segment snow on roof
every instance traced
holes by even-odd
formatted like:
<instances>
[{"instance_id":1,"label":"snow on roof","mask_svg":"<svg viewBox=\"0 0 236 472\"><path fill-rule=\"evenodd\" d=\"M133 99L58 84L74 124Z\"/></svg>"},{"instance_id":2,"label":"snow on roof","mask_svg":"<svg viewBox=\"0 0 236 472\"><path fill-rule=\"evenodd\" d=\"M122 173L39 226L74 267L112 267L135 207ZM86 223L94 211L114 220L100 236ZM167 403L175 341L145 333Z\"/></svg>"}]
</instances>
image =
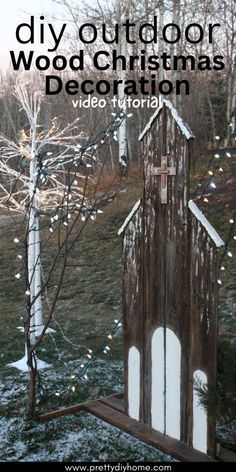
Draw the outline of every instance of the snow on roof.
<instances>
[{"instance_id":1,"label":"snow on roof","mask_svg":"<svg viewBox=\"0 0 236 472\"><path fill-rule=\"evenodd\" d=\"M191 211L197 219L204 227L214 242L217 247L220 247L224 245L223 241L216 231L206 218L201 211L197 206L192 200L189 200L188 206Z\"/></svg>"},{"instance_id":2,"label":"snow on roof","mask_svg":"<svg viewBox=\"0 0 236 472\"><path fill-rule=\"evenodd\" d=\"M124 231L126 227L132 218L133 216L139 208L141 203L141 199L139 199L135 204L125 220L123 224L118 231L118 235L120 236Z\"/></svg>"},{"instance_id":3,"label":"snow on roof","mask_svg":"<svg viewBox=\"0 0 236 472\"><path fill-rule=\"evenodd\" d=\"M147 132L151 129L152 125L159 113L163 107L163 103L161 102L159 106L151 117L147 124L142 132L139 137L139 141L142 141L143 138Z\"/></svg>"},{"instance_id":4,"label":"snow on roof","mask_svg":"<svg viewBox=\"0 0 236 472\"><path fill-rule=\"evenodd\" d=\"M183 120L176 109L175 108L169 100L163 99L159 106L152 116L142 132L139 137L139 141L143 141L142 140L145 135L150 129L153 123L157 117L164 105L169 109L174 119L178 125L181 131L187 139L194 138L194 135L188 126Z\"/></svg>"}]
</instances>

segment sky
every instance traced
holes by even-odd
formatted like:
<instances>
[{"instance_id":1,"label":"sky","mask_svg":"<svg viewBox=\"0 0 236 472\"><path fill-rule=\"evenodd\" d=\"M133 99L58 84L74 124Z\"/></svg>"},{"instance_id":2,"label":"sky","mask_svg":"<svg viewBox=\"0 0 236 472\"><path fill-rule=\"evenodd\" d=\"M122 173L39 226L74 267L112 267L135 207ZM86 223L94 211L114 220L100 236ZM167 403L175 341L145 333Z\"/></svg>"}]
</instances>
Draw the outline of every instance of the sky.
<instances>
[{"instance_id":1,"label":"sky","mask_svg":"<svg viewBox=\"0 0 236 472\"><path fill-rule=\"evenodd\" d=\"M31 14L38 18L42 13L45 17L45 23L51 21L51 17L54 16L63 19L63 11L61 7L56 5L50 0L1 0L2 5L1 6L0 29L0 66L6 68L9 61L9 50L14 49L12 50L26 49L25 45L21 45L16 41L15 32L18 25L23 22L28 22ZM53 20L53 25L58 23ZM36 50L35 45L32 49Z\"/></svg>"}]
</instances>

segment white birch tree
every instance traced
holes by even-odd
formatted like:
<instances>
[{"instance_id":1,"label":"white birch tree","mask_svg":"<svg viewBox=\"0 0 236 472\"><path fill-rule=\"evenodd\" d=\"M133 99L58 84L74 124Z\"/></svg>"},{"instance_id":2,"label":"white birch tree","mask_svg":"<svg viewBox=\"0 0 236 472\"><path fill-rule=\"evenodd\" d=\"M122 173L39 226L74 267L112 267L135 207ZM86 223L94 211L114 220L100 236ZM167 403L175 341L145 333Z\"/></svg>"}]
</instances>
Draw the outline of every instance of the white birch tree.
<instances>
[{"instance_id":1,"label":"white birch tree","mask_svg":"<svg viewBox=\"0 0 236 472\"><path fill-rule=\"evenodd\" d=\"M116 134L122 120L122 116L116 116L110 124L94 138L89 138L82 130L78 118L61 130L58 124L58 120L54 119L51 128L43 131L40 121L40 111L42 104L43 96L41 92L32 92L29 84L18 82L15 93L16 99L26 116L28 125L28 131L22 130L18 142L14 142L0 133L0 207L7 209L13 214L18 213L24 215L26 225L24 234L14 240L16 244L21 243L25 248L25 260L27 308L24 325L26 347L24 358L11 365L21 370L29 372L29 407L31 414L34 410L37 369L47 367L43 361L39 361L36 356L36 351L44 337L52 318L64 276L68 255L89 219L100 211L95 207L97 202L95 191L88 193L88 184L91 180L90 174L92 166L96 159L95 154L105 142ZM42 251L41 230L42 220L44 225L48 230L49 237L58 232L58 244L46 277L42 283L41 270L41 257ZM47 317L43 323L42 314L42 297L60 261L60 267L59 280L48 311ZM22 274L16 273L16 279L20 278Z\"/></svg>"}]
</instances>

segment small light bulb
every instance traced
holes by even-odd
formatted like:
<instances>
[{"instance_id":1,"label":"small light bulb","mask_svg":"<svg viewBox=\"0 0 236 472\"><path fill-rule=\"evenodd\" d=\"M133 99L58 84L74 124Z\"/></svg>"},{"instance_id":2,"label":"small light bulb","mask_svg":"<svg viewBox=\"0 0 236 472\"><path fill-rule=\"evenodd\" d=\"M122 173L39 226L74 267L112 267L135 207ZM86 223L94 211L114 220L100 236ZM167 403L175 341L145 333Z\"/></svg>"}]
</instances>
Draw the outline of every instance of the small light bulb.
<instances>
[{"instance_id":1,"label":"small light bulb","mask_svg":"<svg viewBox=\"0 0 236 472\"><path fill-rule=\"evenodd\" d=\"M88 351L91 355L93 351L90 349L88 349Z\"/></svg>"},{"instance_id":2,"label":"small light bulb","mask_svg":"<svg viewBox=\"0 0 236 472\"><path fill-rule=\"evenodd\" d=\"M213 182L209 185L211 185L211 187L215 189L216 187L215 183Z\"/></svg>"},{"instance_id":3,"label":"small light bulb","mask_svg":"<svg viewBox=\"0 0 236 472\"><path fill-rule=\"evenodd\" d=\"M89 354L87 354L87 357L90 359L93 357Z\"/></svg>"},{"instance_id":4,"label":"small light bulb","mask_svg":"<svg viewBox=\"0 0 236 472\"><path fill-rule=\"evenodd\" d=\"M221 166L219 169L219 172L223 172L223 168Z\"/></svg>"},{"instance_id":5,"label":"small light bulb","mask_svg":"<svg viewBox=\"0 0 236 472\"><path fill-rule=\"evenodd\" d=\"M110 347L108 346L107 346L104 348L108 351L110 351Z\"/></svg>"},{"instance_id":6,"label":"small light bulb","mask_svg":"<svg viewBox=\"0 0 236 472\"><path fill-rule=\"evenodd\" d=\"M215 155L214 153L214 157L217 159L221 157L220 156L217 152Z\"/></svg>"},{"instance_id":7,"label":"small light bulb","mask_svg":"<svg viewBox=\"0 0 236 472\"><path fill-rule=\"evenodd\" d=\"M225 267L223 266L221 266L220 270L223 271L225 271Z\"/></svg>"},{"instance_id":8,"label":"small light bulb","mask_svg":"<svg viewBox=\"0 0 236 472\"><path fill-rule=\"evenodd\" d=\"M77 377L75 375L71 375L71 379L75 379Z\"/></svg>"},{"instance_id":9,"label":"small light bulb","mask_svg":"<svg viewBox=\"0 0 236 472\"><path fill-rule=\"evenodd\" d=\"M230 224L233 224L234 223L234 219L231 218L229 221Z\"/></svg>"},{"instance_id":10,"label":"small light bulb","mask_svg":"<svg viewBox=\"0 0 236 472\"><path fill-rule=\"evenodd\" d=\"M53 232L53 228L51 227L50 226L49 230L52 234Z\"/></svg>"},{"instance_id":11,"label":"small light bulb","mask_svg":"<svg viewBox=\"0 0 236 472\"><path fill-rule=\"evenodd\" d=\"M117 324L119 321L120 320L115 319L114 322L115 323Z\"/></svg>"},{"instance_id":12,"label":"small light bulb","mask_svg":"<svg viewBox=\"0 0 236 472\"><path fill-rule=\"evenodd\" d=\"M216 135L218 136L215 136L216 141L217 140L220 140L220 136Z\"/></svg>"},{"instance_id":13,"label":"small light bulb","mask_svg":"<svg viewBox=\"0 0 236 472\"><path fill-rule=\"evenodd\" d=\"M18 273L16 275L15 273L15 278L18 279L20 279L21 275L22 274Z\"/></svg>"},{"instance_id":14,"label":"small light bulb","mask_svg":"<svg viewBox=\"0 0 236 472\"><path fill-rule=\"evenodd\" d=\"M107 336L109 340L112 340L112 335L110 334Z\"/></svg>"},{"instance_id":15,"label":"small light bulb","mask_svg":"<svg viewBox=\"0 0 236 472\"><path fill-rule=\"evenodd\" d=\"M56 397L57 396L60 396L60 393L59 392L55 392Z\"/></svg>"},{"instance_id":16,"label":"small light bulb","mask_svg":"<svg viewBox=\"0 0 236 472\"><path fill-rule=\"evenodd\" d=\"M17 238L14 238L14 243L17 244L21 241Z\"/></svg>"},{"instance_id":17,"label":"small light bulb","mask_svg":"<svg viewBox=\"0 0 236 472\"><path fill-rule=\"evenodd\" d=\"M86 380L88 380L88 377L85 373L84 378Z\"/></svg>"},{"instance_id":18,"label":"small light bulb","mask_svg":"<svg viewBox=\"0 0 236 472\"><path fill-rule=\"evenodd\" d=\"M121 327L122 325L121 321L119 324L118 322L118 327Z\"/></svg>"},{"instance_id":19,"label":"small light bulb","mask_svg":"<svg viewBox=\"0 0 236 472\"><path fill-rule=\"evenodd\" d=\"M222 285L222 282L219 278L217 281L218 285Z\"/></svg>"},{"instance_id":20,"label":"small light bulb","mask_svg":"<svg viewBox=\"0 0 236 472\"><path fill-rule=\"evenodd\" d=\"M235 240L236 240L236 235L232 238Z\"/></svg>"},{"instance_id":21,"label":"small light bulb","mask_svg":"<svg viewBox=\"0 0 236 472\"><path fill-rule=\"evenodd\" d=\"M207 197L205 197L204 200L204 202L208 203L209 201Z\"/></svg>"},{"instance_id":22,"label":"small light bulb","mask_svg":"<svg viewBox=\"0 0 236 472\"><path fill-rule=\"evenodd\" d=\"M107 352L105 348L103 351L104 354L107 354Z\"/></svg>"},{"instance_id":23,"label":"small light bulb","mask_svg":"<svg viewBox=\"0 0 236 472\"><path fill-rule=\"evenodd\" d=\"M72 386L71 388L72 392L75 392L76 389L75 386Z\"/></svg>"},{"instance_id":24,"label":"small light bulb","mask_svg":"<svg viewBox=\"0 0 236 472\"><path fill-rule=\"evenodd\" d=\"M73 185L78 185L78 182L76 178L73 183L75 184Z\"/></svg>"},{"instance_id":25,"label":"small light bulb","mask_svg":"<svg viewBox=\"0 0 236 472\"><path fill-rule=\"evenodd\" d=\"M29 296L30 295L30 291L28 290L26 290L25 293L25 295Z\"/></svg>"},{"instance_id":26,"label":"small light bulb","mask_svg":"<svg viewBox=\"0 0 236 472\"><path fill-rule=\"evenodd\" d=\"M68 223L64 221L63 223L65 227L66 226L67 228L68 224Z\"/></svg>"},{"instance_id":27,"label":"small light bulb","mask_svg":"<svg viewBox=\"0 0 236 472\"><path fill-rule=\"evenodd\" d=\"M84 364L81 364L80 367L83 368L84 368Z\"/></svg>"},{"instance_id":28,"label":"small light bulb","mask_svg":"<svg viewBox=\"0 0 236 472\"><path fill-rule=\"evenodd\" d=\"M231 153L227 152L226 151L226 155L227 157L231 157Z\"/></svg>"},{"instance_id":29,"label":"small light bulb","mask_svg":"<svg viewBox=\"0 0 236 472\"><path fill-rule=\"evenodd\" d=\"M19 254L17 257L20 261L21 260L23 259L23 256Z\"/></svg>"},{"instance_id":30,"label":"small light bulb","mask_svg":"<svg viewBox=\"0 0 236 472\"><path fill-rule=\"evenodd\" d=\"M227 253L228 257L232 258L233 256L232 252L228 251L230 252Z\"/></svg>"},{"instance_id":31,"label":"small light bulb","mask_svg":"<svg viewBox=\"0 0 236 472\"><path fill-rule=\"evenodd\" d=\"M213 172L211 171L210 171L207 173L211 176L213 176Z\"/></svg>"}]
</instances>

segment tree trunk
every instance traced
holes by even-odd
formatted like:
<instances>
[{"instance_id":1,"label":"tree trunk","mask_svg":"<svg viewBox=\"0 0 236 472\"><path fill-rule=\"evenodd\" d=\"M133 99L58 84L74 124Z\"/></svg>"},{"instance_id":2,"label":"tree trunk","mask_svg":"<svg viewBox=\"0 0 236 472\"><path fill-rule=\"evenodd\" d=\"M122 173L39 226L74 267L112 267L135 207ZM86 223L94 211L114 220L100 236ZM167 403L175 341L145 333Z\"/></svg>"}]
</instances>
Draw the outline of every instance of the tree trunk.
<instances>
[{"instance_id":1,"label":"tree trunk","mask_svg":"<svg viewBox=\"0 0 236 472\"><path fill-rule=\"evenodd\" d=\"M124 117L122 122L118 130L119 157L119 161L120 171L122 175L125 173L127 164L128 155L127 136L127 113L126 98L124 92L124 85L126 78L126 69L124 70L122 69L120 61L119 61L117 73L118 79L122 81L120 86L118 88L118 100L124 100L124 106L122 106ZM119 0L116 3L116 8L117 20L119 24L120 34L120 41L118 47L118 53L126 58L127 58L127 43L126 38L125 31L122 25L129 17L129 0L127 0L124 13L121 16L120 4Z\"/></svg>"},{"instance_id":2,"label":"tree trunk","mask_svg":"<svg viewBox=\"0 0 236 472\"><path fill-rule=\"evenodd\" d=\"M36 142L36 118L32 131L31 153L30 170L29 197L29 217L28 240L28 282L30 294L30 309L28 315L30 317L29 321L26 325L26 333L27 354L29 369L28 398L29 417L32 417L34 412L36 391L36 377L37 371L36 366L36 362L34 358L33 347L35 343L35 303L34 303L36 279L35 274L36 270L35 263L37 223L36 197L37 171Z\"/></svg>"},{"instance_id":3,"label":"tree trunk","mask_svg":"<svg viewBox=\"0 0 236 472\"><path fill-rule=\"evenodd\" d=\"M35 332L36 336L40 335L43 327L42 306L42 299L41 295L42 294L38 295L41 289L41 272L40 249L40 235L39 222L39 218L40 217L36 216L35 223L35 260L34 264L35 268L35 296L39 295L38 296L36 300L34 305L35 319L35 327L36 331Z\"/></svg>"}]
</instances>

